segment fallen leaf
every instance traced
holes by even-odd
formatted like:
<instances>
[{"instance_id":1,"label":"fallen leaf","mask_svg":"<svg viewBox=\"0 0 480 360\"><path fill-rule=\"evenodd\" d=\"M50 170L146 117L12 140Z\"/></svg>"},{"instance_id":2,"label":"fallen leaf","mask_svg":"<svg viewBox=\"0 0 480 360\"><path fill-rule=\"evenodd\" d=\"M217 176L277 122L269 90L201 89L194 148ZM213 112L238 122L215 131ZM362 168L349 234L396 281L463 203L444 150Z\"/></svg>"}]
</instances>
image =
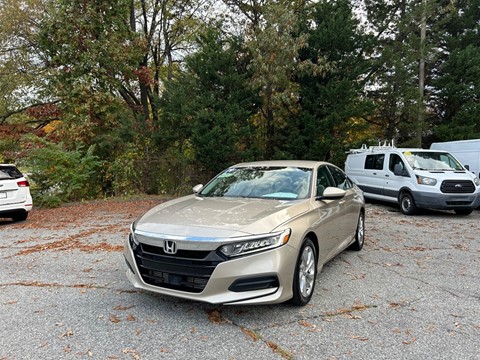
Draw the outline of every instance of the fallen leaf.
<instances>
[{"instance_id":1,"label":"fallen leaf","mask_svg":"<svg viewBox=\"0 0 480 360\"><path fill-rule=\"evenodd\" d=\"M418 339L415 338L410 339L412 340L406 341L401 342L406 345L409 345L413 343Z\"/></svg>"},{"instance_id":2,"label":"fallen leaf","mask_svg":"<svg viewBox=\"0 0 480 360\"><path fill-rule=\"evenodd\" d=\"M125 306L118 305L114 307L113 310L122 311L130 309L135 307L135 305Z\"/></svg>"},{"instance_id":3,"label":"fallen leaf","mask_svg":"<svg viewBox=\"0 0 480 360\"><path fill-rule=\"evenodd\" d=\"M357 336L351 336L352 339L363 341L368 341L369 339L367 337Z\"/></svg>"},{"instance_id":4,"label":"fallen leaf","mask_svg":"<svg viewBox=\"0 0 480 360\"><path fill-rule=\"evenodd\" d=\"M221 315L220 311L216 309L212 310L213 311L208 312L208 318L212 323L216 324L220 324L225 322L225 319L222 318Z\"/></svg>"},{"instance_id":5,"label":"fallen leaf","mask_svg":"<svg viewBox=\"0 0 480 360\"><path fill-rule=\"evenodd\" d=\"M255 341L259 340L260 338L260 336L256 334L253 330L243 327L241 327L241 331L247 335L249 337Z\"/></svg>"},{"instance_id":6,"label":"fallen leaf","mask_svg":"<svg viewBox=\"0 0 480 360\"><path fill-rule=\"evenodd\" d=\"M68 329L65 333L60 336L60 338L70 337L74 335L72 334L74 334L72 330Z\"/></svg>"},{"instance_id":7,"label":"fallen leaf","mask_svg":"<svg viewBox=\"0 0 480 360\"><path fill-rule=\"evenodd\" d=\"M112 323L119 323L121 321L116 315L110 314L109 319Z\"/></svg>"}]
</instances>

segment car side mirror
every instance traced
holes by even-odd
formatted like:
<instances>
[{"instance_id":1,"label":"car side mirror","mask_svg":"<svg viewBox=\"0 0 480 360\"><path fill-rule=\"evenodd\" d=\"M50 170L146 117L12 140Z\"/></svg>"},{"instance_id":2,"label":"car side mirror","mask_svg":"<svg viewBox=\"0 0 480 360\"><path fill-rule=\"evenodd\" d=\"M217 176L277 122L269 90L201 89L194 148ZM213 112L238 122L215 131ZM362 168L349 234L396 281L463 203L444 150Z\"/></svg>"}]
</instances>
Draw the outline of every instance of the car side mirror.
<instances>
[{"instance_id":1,"label":"car side mirror","mask_svg":"<svg viewBox=\"0 0 480 360\"><path fill-rule=\"evenodd\" d=\"M393 170L394 175L399 176L408 176L408 171L404 168L405 167L401 164L398 163L394 165L394 172Z\"/></svg>"},{"instance_id":2,"label":"car side mirror","mask_svg":"<svg viewBox=\"0 0 480 360\"><path fill-rule=\"evenodd\" d=\"M335 187L327 187L324 191L322 196L318 196L316 200L332 200L339 199L343 198L346 194L346 191Z\"/></svg>"},{"instance_id":3,"label":"car side mirror","mask_svg":"<svg viewBox=\"0 0 480 360\"><path fill-rule=\"evenodd\" d=\"M469 171L470 169L469 165L464 165L465 169Z\"/></svg>"},{"instance_id":4,"label":"car side mirror","mask_svg":"<svg viewBox=\"0 0 480 360\"><path fill-rule=\"evenodd\" d=\"M203 184L198 184L192 188L194 194L198 194L203 188Z\"/></svg>"}]
</instances>

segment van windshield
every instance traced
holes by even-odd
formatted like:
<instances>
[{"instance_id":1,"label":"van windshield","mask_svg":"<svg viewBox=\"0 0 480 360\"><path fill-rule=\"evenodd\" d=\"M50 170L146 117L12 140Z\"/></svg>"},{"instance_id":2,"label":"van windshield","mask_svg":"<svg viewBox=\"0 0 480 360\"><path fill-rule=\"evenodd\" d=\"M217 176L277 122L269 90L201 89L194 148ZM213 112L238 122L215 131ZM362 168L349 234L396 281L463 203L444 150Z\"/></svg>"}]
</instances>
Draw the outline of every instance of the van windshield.
<instances>
[{"instance_id":1,"label":"van windshield","mask_svg":"<svg viewBox=\"0 0 480 360\"><path fill-rule=\"evenodd\" d=\"M446 171L453 171L464 170L463 166L450 154L445 152L435 152L407 151L403 153L409 164L413 169L423 170Z\"/></svg>"}]
</instances>

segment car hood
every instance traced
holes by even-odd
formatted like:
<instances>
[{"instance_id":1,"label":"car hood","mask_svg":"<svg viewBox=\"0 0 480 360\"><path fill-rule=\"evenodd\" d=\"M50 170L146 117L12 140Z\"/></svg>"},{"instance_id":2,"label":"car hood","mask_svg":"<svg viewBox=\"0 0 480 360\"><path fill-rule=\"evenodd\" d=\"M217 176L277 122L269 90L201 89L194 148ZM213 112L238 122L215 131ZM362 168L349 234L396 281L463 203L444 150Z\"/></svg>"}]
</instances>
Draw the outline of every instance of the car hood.
<instances>
[{"instance_id":1,"label":"car hood","mask_svg":"<svg viewBox=\"0 0 480 360\"><path fill-rule=\"evenodd\" d=\"M149 211L136 222L134 229L149 233L185 237L209 237L220 238L269 233L280 225L308 210L308 201L303 200L285 201L271 199L219 198L197 197L192 195L160 204Z\"/></svg>"}]
</instances>

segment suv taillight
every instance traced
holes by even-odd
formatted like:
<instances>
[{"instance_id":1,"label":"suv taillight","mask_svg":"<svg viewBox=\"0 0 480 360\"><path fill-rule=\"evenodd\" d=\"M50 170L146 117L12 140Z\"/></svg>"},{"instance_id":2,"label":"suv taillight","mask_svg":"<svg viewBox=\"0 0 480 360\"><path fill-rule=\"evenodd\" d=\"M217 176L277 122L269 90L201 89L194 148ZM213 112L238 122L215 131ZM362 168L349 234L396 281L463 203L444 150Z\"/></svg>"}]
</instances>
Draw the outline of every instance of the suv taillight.
<instances>
[{"instance_id":1,"label":"suv taillight","mask_svg":"<svg viewBox=\"0 0 480 360\"><path fill-rule=\"evenodd\" d=\"M26 180L21 181L17 182L17 185L20 187L29 187L29 182Z\"/></svg>"}]
</instances>

